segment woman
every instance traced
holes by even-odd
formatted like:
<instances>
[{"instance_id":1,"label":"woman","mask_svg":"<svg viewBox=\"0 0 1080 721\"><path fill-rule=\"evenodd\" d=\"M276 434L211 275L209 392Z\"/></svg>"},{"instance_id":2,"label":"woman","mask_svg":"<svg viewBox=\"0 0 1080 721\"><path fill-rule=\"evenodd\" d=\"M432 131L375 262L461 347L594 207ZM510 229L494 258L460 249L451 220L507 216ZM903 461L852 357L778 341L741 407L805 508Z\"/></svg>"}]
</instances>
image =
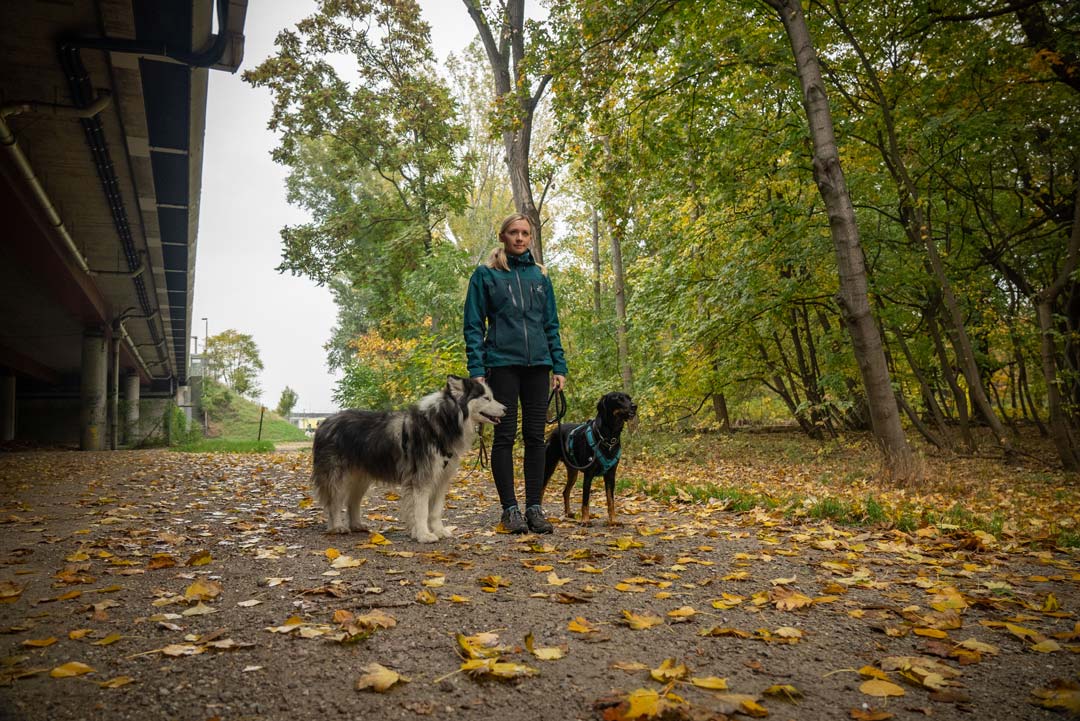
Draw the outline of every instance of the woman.
<instances>
[{"instance_id":1,"label":"woman","mask_svg":"<svg viewBox=\"0 0 1080 721\"><path fill-rule=\"evenodd\" d=\"M494 249L485 264L478 267L471 276L464 311L464 333L469 376L487 381L495 398L508 409L501 422L495 426L491 454L491 470L503 510L501 520L503 527L511 533L551 533L554 529L541 510L544 463L544 433L549 388L560 391L564 386L567 369L561 343L554 291L545 269L534 261L530 251L533 234L532 224L524 214L512 214L503 221L498 235L502 246ZM526 509L523 516L516 499L512 453L517 429L517 407L521 404Z\"/></svg>"}]
</instances>

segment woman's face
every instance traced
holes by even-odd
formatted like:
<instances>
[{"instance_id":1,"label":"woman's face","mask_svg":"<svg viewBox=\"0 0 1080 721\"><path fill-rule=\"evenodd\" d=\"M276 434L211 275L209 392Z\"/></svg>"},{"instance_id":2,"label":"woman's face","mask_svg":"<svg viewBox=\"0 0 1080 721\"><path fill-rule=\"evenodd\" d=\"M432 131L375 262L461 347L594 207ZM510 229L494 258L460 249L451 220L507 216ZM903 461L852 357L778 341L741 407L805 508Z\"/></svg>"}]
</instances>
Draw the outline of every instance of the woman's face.
<instances>
[{"instance_id":1,"label":"woman's face","mask_svg":"<svg viewBox=\"0 0 1080 721\"><path fill-rule=\"evenodd\" d=\"M522 219L512 222L501 235L501 240L507 253L516 256L520 255L530 248L531 240L531 227L527 220Z\"/></svg>"}]
</instances>

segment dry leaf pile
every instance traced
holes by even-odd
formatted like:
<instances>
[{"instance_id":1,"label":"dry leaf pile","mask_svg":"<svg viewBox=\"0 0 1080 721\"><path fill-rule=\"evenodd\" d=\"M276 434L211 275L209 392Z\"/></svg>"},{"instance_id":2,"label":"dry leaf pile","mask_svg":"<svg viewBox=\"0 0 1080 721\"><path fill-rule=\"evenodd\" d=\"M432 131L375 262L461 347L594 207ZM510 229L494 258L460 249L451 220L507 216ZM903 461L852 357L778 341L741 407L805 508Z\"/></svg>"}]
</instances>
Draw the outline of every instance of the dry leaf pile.
<instances>
[{"instance_id":1,"label":"dry leaf pile","mask_svg":"<svg viewBox=\"0 0 1080 721\"><path fill-rule=\"evenodd\" d=\"M484 472L463 472L452 489L446 514L455 537L429 546L411 542L397 517L396 495L378 491L366 502L372 532L330 537L307 489L308 455L189 455L144 450L109 454L29 453L0 456L0 642L0 705L16 718L353 718L393 707L392 717L669 719L748 718L808 719L967 718L1051 719L1080 712L1080 560L1075 552L1054 547L1042 531L1062 521L1031 510L997 535L951 527L851 529L762 509L735 513L722 501L662 503L640 495L619 494L620 526L556 519L556 534L515 536L499 532L495 490ZM627 473L678 479L679 467L650 467L641 460L627 464ZM777 469L741 468L747 489L776 479ZM736 480L730 467L716 467L726 485Z\"/></svg>"}]
</instances>

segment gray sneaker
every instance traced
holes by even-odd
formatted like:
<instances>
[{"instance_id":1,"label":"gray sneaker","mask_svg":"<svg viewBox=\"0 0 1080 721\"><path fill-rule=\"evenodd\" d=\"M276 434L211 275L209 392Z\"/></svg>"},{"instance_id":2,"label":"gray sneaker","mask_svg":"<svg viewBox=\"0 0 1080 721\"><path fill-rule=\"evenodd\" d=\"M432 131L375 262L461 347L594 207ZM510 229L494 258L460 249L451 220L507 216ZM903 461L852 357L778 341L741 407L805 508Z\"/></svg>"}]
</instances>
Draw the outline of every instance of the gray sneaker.
<instances>
[{"instance_id":1,"label":"gray sneaker","mask_svg":"<svg viewBox=\"0 0 1080 721\"><path fill-rule=\"evenodd\" d=\"M553 526L544 516L541 506L537 505L532 505L527 507L525 515L529 530L538 534L548 534L553 533Z\"/></svg>"},{"instance_id":2,"label":"gray sneaker","mask_svg":"<svg viewBox=\"0 0 1080 721\"><path fill-rule=\"evenodd\" d=\"M515 505L503 511L501 519L501 523L504 529L512 534L522 534L528 531L529 527L518 506Z\"/></svg>"}]
</instances>

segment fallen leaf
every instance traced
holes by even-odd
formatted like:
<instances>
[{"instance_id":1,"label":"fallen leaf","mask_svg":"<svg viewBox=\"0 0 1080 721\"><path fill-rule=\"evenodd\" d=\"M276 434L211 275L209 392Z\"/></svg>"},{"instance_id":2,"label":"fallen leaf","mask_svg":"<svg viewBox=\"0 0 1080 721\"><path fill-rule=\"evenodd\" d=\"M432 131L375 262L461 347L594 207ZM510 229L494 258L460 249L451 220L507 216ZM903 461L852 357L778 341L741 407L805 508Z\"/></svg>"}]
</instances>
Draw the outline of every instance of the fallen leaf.
<instances>
[{"instance_id":1,"label":"fallen leaf","mask_svg":"<svg viewBox=\"0 0 1080 721\"><path fill-rule=\"evenodd\" d=\"M57 642L57 638L52 637L41 639L28 639L23 641L21 645L29 647L42 648L50 646Z\"/></svg>"},{"instance_id":2,"label":"fallen leaf","mask_svg":"<svg viewBox=\"0 0 1080 721\"><path fill-rule=\"evenodd\" d=\"M640 615L623 609L622 613L625 624L633 630L642 630L662 624L663 620L661 617L653 615Z\"/></svg>"},{"instance_id":3,"label":"fallen leaf","mask_svg":"<svg viewBox=\"0 0 1080 721\"><path fill-rule=\"evenodd\" d=\"M650 674L652 678L662 683L666 683L675 680L681 680L687 675L688 671L687 667L681 663L677 663L674 658L668 658L663 661L659 667L650 670Z\"/></svg>"},{"instance_id":4,"label":"fallen leaf","mask_svg":"<svg viewBox=\"0 0 1080 721\"><path fill-rule=\"evenodd\" d=\"M119 676L104 682L98 682L98 685L103 688L116 689L134 682L134 678L127 676Z\"/></svg>"},{"instance_id":5,"label":"fallen leaf","mask_svg":"<svg viewBox=\"0 0 1080 721\"><path fill-rule=\"evenodd\" d=\"M110 645L122 639L124 637L119 633L114 633L109 634L102 639L92 642L91 645L100 646L105 646Z\"/></svg>"},{"instance_id":6,"label":"fallen leaf","mask_svg":"<svg viewBox=\"0 0 1080 721\"><path fill-rule=\"evenodd\" d=\"M690 683L698 687L713 690L725 690L728 688L726 679L712 676L707 677L694 677L690 678Z\"/></svg>"},{"instance_id":7,"label":"fallen leaf","mask_svg":"<svg viewBox=\"0 0 1080 721\"><path fill-rule=\"evenodd\" d=\"M867 695L877 697L904 696L905 692L903 688L889 681L877 678L863 682L859 687L859 691Z\"/></svg>"},{"instance_id":8,"label":"fallen leaf","mask_svg":"<svg viewBox=\"0 0 1080 721\"><path fill-rule=\"evenodd\" d=\"M598 629L583 617L577 617L569 622L567 627L570 632L585 634L598 632Z\"/></svg>"},{"instance_id":9,"label":"fallen leaf","mask_svg":"<svg viewBox=\"0 0 1080 721\"><path fill-rule=\"evenodd\" d=\"M78 662L70 662L54 668L50 672L50 676L54 678L65 678L78 676L94 672L93 668L85 664Z\"/></svg>"},{"instance_id":10,"label":"fallen leaf","mask_svg":"<svg viewBox=\"0 0 1080 721\"><path fill-rule=\"evenodd\" d=\"M409 681L395 671L389 669L378 663L373 663L360 667L364 674L356 681L356 690L372 690L380 693L384 693L397 683Z\"/></svg>"},{"instance_id":11,"label":"fallen leaf","mask_svg":"<svg viewBox=\"0 0 1080 721\"><path fill-rule=\"evenodd\" d=\"M479 677L488 676L503 680L535 675L538 671L526 665L506 662L501 662L494 658L467 659L459 668L471 677Z\"/></svg>"},{"instance_id":12,"label":"fallen leaf","mask_svg":"<svg viewBox=\"0 0 1080 721\"><path fill-rule=\"evenodd\" d=\"M536 647L533 634L530 631L525 638L525 646L527 651L536 657L541 660L557 660L565 657L565 648L557 647Z\"/></svg>"}]
</instances>

